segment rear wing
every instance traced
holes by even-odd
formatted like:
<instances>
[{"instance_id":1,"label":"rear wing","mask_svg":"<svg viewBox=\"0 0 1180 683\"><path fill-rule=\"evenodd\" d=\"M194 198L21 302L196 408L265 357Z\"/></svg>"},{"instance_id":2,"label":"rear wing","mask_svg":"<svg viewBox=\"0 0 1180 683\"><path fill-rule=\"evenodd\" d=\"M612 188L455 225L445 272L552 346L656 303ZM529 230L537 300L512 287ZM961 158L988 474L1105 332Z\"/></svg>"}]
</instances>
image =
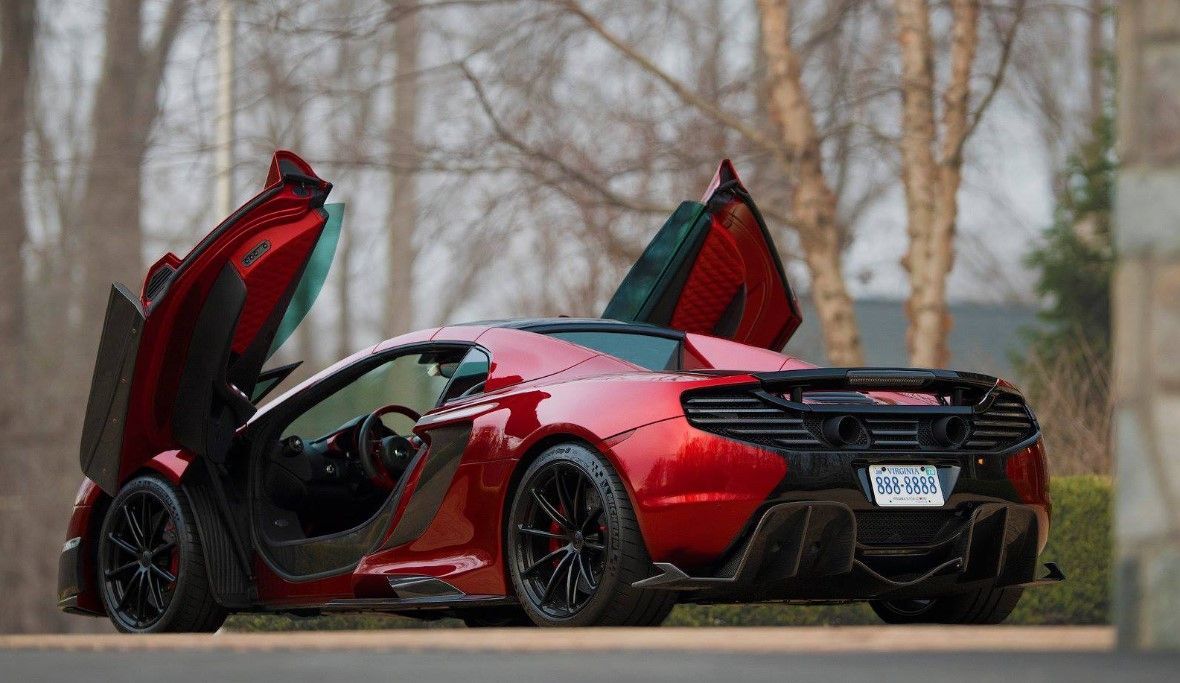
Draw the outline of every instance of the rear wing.
<instances>
[{"instance_id":1,"label":"rear wing","mask_svg":"<svg viewBox=\"0 0 1180 683\"><path fill-rule=\"evenodd\" d=\"M958 406L975 406L1000 383L1000 379L982 374L939 369L856 367L852 368L821 368L759 373L753 375L766 392L781 394L793 402L801 403L806 392L829 392L886 391L930 394L938 397L943 405ZM1020 393L1011 387L1005 387L1012 393Z\"/></svg>"}]
</instances>

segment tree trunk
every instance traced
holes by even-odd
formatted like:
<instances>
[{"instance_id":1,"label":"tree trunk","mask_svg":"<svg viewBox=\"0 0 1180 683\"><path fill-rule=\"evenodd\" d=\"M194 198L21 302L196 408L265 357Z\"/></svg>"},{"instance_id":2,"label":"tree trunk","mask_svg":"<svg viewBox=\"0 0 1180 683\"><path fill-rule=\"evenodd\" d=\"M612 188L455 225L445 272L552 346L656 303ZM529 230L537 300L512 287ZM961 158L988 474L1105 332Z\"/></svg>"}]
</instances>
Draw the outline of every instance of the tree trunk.
<instances>
[{"instance_id":1,"label":"tree trunk","mask_svg":"<svg viewBox=\"0 0 1180 683\"><path fill-rule=\"evenodd\" d=\"M167 58L187 5L183 0L171 0L165 11L156 45L146 48L142 45L142 0L108 0L105 42L107 47L95 95L91 123L94 140L85 184L77 215L82 222L84 260L79 264L83 273L81 348L87 365L102 322L111 280L120 281L137 291L143 276L142 231L140 226L142 167L158 109L157 96Z\"/></svg>"},{"instance_id":2,"label":"tree trunk","mask_svg":"<svg viewBox=\"0 0 1180 683\"><path fill-rule=\"evenodd\" d=\"M352 331L354 322L352 301L351 254L352 238L347 234L341 234L337 249L336 263L337 291L339 317L336 327L337 341L335 358L345 358L355 351Z\"/></svg>"},{"instance_id":3,"label":"tree trunk","mask_svg":"<svg viewBox=\"0 0 1180 683\"><path fill-rule=\"evenodd\" d=\"M837 212L837 198L824 175L819 133L801 82L801 63L790 43L789 30L790 25L789 0L758 0L762 45L768 82L768 105L782 145L787 151L789 169L794 181L790 219L798 231L811 277L813 299L819 316L828 358L832 364L850 366L863 364L863 355L852 301L843 278Z\"/></svg>"},{"instance_id":4,"label":"tree trunk","mask_svg":"<svg viewBox=\"0 0 1180 683\"><path fill-rule=\"evenodd\" d=\"M4 0L0 5L0 84L0 149L5 150L5 159L0 165L0 185L5 189L0 195L0 245L0 387L22 387L25 344L25 272L22 252L27 233L24 197L25 136L27 128L29 78L35 38L36 4L25 0ZM0 433L11 433L11 427L19 422L19 392L6 392L0 402Z\"/></svg>"},{"instance_id":5,"label":"tree trunk","mask_svg":"<svg viewBox=\"0 0 1180 683\"><path fill-rule=\"evenodd\" d=\"M0 434L4 435L6 447L0 458L0 504L7 512L6 522L0 525L0 584L11 590L0 618L0 632L32 630L46 626L40 617L48 611L37 604L50 598L43 575L46 563L28 550L37 546L36 537L45 531L45 523L37 518L42 506L30 492L46 493L30 475L36 473L37 463L29 461L27 449L35 442L27 434L25 406L40 386L29 392L26 364L26 282L22 251L27 234L24 194L25 139L28 128L29 83L36 28L36 5L26 0L3 0L0 4L0 134L0 146L6 153L0 168L0 181L4 188L0 200L0 292L0 386L5 390L0 402Z\"/></svg>"},{"instance_id":6,"label":"tree trunk","mask_svg":"<svg viewBox=\"0 0 1180 683\"><path fill-rule=\"evenodd\" d=\"M915 352L918 330L917 320L925 314L937 315L938 311L920 311L918 307L928 294L927 281L930 272L927 266L937 190L937 172L932 146L935 139L933 53L928 12L925 0L897 0L898 37L902 67L902 132L899 144L903 183L906 197L908 245L902 264L909 274L911 292L907 305L907 313L911 322L907 332L907 344L911 363L922 365Z\"/></svg>"},{"instance_id":7,"label":"tree trunk","mask_svg":"<svg viewBox=\"0 0 1180 683\"><path fill-rule=\"evenodd\" d=\"M1102 115L1104 102L1104 76L1106 71L1104 62L1107 58L1107 51L1104 35L1105 9L1106 0L1090 0L1090 10L1087 52L1088 82L1090 117L1092 125L1099 120Z\"/></svg>"},{"instance_id":8,"label":"tree trunk","mask_svg":"<svg viewBox=\"0 0 1180 683\"><path fill-rule=\"evenodd\" d=\"M386 335L392 336L412 329L414 323L413 270L417 254L415 235L418 218L417 176L413 169L417 148L416 139L418 120L418 65L419 41L417 13L412 11L399 12L401 2L394 2L392 10L396 16L393 43L396 64L392 90L393 100L393 118L389 133L390 203L388 214L389 238L387 305L385 327Z\"/></svg>"},{"instance_id":9,"label":"tree trunk","mask_svg":"<svg viewBox=\"0 0 1180 683\"><path fill-rule=\"evenodd\" d=\"M911 365L940 368L949 362L947 339L951 325L946 299L946 281L953 265L958 191L961 183L962 149L971 130L968 108L972 67L978 39L978 0L953 0L949 79L944 93L941 144L935 122L933 52L927 3L923 0L897 0L898 39L901 50L902 78L902 135L900 145L907 211L909 243L903 264L909 272L911 289L906 309L910 320L907 339Z\"/></svg>"}]
</instances>

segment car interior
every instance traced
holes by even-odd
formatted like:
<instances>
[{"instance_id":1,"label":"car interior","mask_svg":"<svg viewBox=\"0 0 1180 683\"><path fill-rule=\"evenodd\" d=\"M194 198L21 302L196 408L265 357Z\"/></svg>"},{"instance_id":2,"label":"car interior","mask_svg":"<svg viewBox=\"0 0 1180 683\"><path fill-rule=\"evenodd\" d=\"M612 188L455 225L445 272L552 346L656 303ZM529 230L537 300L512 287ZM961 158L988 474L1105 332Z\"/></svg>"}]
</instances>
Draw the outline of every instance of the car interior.
<instances>
[{"instance_id":1,"label":"car interior","mask_svg":"<svg viewBox=\"0 0 1180 683\"><path fill-rule=\"evenodd\" d=\"M490 363L484 350L462 345L431 345L408 352L374 357L310 386L260 418L250 429L257 493L253 509L256 538L281 573L303 576L344 568L358 560L385 528L396 504L399 481L422 450L422 441L411 432L419 417L437 406L481 392Z\"/></svg>"}]
</instances>

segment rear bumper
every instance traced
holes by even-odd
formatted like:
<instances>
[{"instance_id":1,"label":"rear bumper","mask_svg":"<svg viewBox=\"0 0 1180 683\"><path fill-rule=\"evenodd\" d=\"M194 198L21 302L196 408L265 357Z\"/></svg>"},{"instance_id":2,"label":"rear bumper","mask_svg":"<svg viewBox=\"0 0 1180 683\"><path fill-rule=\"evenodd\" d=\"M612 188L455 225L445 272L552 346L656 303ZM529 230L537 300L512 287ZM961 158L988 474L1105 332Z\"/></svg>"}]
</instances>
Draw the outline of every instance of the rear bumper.
<instances>
[{"instance_id":1,"label":"rear bumper","mask_svg":"<svg viewBox=\"0 0 1180 683\"><path fill-rule=\"evenodd\" d=\"M967 514L985 504L1018 505L1035 515L1037 552L1047 543L1051 510L1047 496L1022 495L1010 476L1014 464L1043 461L1044 453L1038 438L1000 453L831 451L794 451L775 450L695 429L681 416L639 428L603 448L628 488L651 560L673 564L695 575L710 576L747 542L756 526L770 508L785 503L839 503L862 521L862 533L876 535L861 541L867 544L912 544L911 534L898 533L899 523L937 532L945 525L957 527L948 517ZM944 507L893 512L875 505L867 468L874 464L919 464L936 466L946 500Z\"/></svg>"},{"instance_id":2,"label":"rear bumper","mask_svg":"<svg viewBox=\"0 0 1180 683\"><path fill-rule=\"evenodd\" d=\"M59 556L57 593L59 609L69 613L97 616L106 615L96 584L95 551L95 538L98 524L105 507L101 502L103 493L91 480L85 480L79 490L76 504L67 524L67 540L63 545Z\"/></svg>"},{"instance_id":3,"label":"rear bumper","mask_svg":"<svg viewBox=\"0 0 1180 683\"><path fill-rule=\"evenodd\" d=\"M59 609L68 613L95 616L102 616L102 612L95 609L91 601L82 595L87 585L87 564L83 550L82 537L73 537L66 541L59 557L58 583L57 592Z\"/></svg>"},{"instance_id":4,"label":"rear bumper","mask_svg":"<svg viewBox=\"0 0 1180 683\"><path fill-rule=\"evenodd\" d=\"M879 511L857 510L840 502L815 500L778 503L766 508L746 541L734 548L715 571L692 575L671 563L655 562L653 576L634 583L636 587L682 591L685 602L728 602L778 600L848 600L882 598L932 597L958 592L987 583L1000 586L1025 586L1063 579L1056 567L1050 567L1050 577L1039 581L1035 577L1040 518L1034 507L1013 503L983 503L935 513L948 515L940 525L931 528L927 519L921 522L933 531L919 543L891 543L872 516Z\"/></svg>"}]
</instances>

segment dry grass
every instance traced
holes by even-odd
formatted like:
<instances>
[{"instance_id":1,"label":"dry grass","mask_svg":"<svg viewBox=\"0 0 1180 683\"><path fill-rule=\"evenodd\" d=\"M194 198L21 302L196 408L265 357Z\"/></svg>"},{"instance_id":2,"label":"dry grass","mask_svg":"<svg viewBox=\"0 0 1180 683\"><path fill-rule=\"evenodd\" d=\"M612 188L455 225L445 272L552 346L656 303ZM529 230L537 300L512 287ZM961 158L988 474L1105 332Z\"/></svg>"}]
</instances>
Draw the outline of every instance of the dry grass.
<instances>
[{"instance_id":1,"label":"dry grass","mask_svg":"<svg viewBox=\"0 0 1180 683\"><path fill-rule=\"evenodd\" d=\"M1022 368L1027 389L1026 395L1040 422L1049 456L1052 475L1109 474L1112 470L1112 456L1110 443L1112 410L1111 397L1111 375L1109 366L1084 339L1079 339L1069 355L1046 357L1030 352Z\"/></svg>"}]
</instances>

